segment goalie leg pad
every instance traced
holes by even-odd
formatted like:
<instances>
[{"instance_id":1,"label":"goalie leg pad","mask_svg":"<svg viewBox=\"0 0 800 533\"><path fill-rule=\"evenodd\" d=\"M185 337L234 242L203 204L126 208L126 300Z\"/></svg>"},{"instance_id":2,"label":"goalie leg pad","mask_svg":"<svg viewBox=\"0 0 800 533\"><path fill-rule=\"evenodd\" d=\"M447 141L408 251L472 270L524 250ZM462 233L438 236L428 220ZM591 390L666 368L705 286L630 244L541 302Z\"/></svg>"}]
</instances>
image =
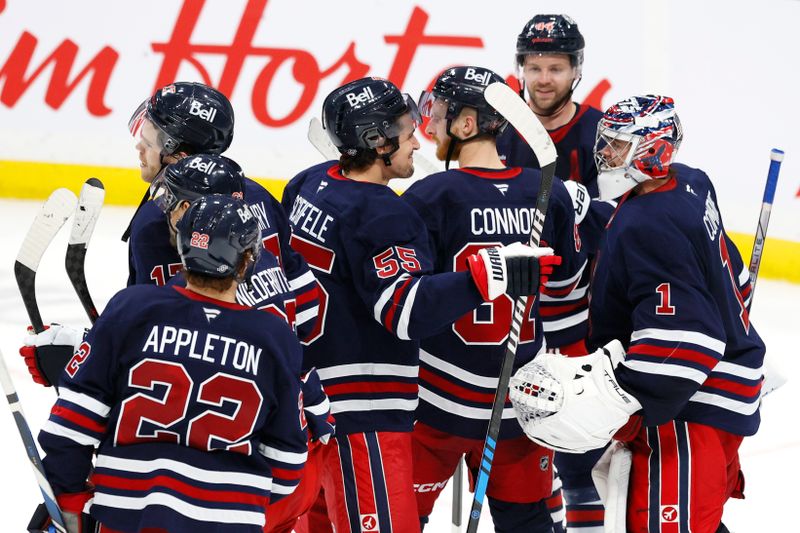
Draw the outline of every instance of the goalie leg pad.
<instances>
[{"instance_id":1,"label":"goalie leg pad","mask_svg":"<svg viewBox=\"0 0 800 533\"><path fill-rule=\"evenodd\" d=\"M614 374L614 361L620 360L625 353L621 344L615 340L594 353L579 357L566 357L554 354L543 354L518 370L511 380L509 395L522 428L531 440L552 449L569 453L580 453L602 447L608 443L616 431L626 423L631 415L642 408L638 400L620 387Z\"/></svg>"}]
</instances>

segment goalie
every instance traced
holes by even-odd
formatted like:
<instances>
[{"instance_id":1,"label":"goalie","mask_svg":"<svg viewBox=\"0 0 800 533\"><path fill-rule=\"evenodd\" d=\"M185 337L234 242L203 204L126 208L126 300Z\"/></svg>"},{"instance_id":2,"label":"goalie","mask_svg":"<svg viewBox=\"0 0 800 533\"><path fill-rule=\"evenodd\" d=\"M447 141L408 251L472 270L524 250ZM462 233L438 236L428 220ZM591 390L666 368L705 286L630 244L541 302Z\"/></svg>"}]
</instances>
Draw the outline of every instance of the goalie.
<instances>
[{"instance_id":1,"label":"goalie","mask_svg":"<svg viewBox=\"0 0 800 533\"><path fill-rule=\"evenodd\" d=\"M611 107L599 122L595 150L601 199L624 195L603 237L595 269L590 311L590 345L604 347L582 358L543 354L518 371L511 381L510 397L523 430L533 441L556 450L576 453L604 446L613 438L626 444L613 444L594 474L606 475L597 486L606 501L606 531L653 532L660 531L727 532L721 521L724 504L729 497L742 497L743 480L737 452L743 438L758 431L764 345L748 318L751 281L738 251L725 232L712 183L703 171L672 162L683 136L672 98L651 95L630 98Z\"/></svg>"}]
</instances>

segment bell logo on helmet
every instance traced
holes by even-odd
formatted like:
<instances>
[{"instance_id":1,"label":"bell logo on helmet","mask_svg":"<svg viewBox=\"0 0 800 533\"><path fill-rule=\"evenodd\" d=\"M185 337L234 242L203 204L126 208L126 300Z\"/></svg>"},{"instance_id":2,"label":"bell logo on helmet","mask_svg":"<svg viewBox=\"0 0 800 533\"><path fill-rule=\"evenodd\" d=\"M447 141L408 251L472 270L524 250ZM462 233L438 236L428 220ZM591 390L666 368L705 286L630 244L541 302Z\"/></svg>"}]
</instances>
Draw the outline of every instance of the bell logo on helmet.
<instances>
[{"instance_id":1,"label":"bell logo on helmet","mask_svg":"<svg viewBox=\"0 0 800 533\"><path fill-rule=\"evenodd\" d=\"M480 74L475 68L467 68L465 75L465 80L474 81L484 86L486 86L490 83L491 79L491 75L489 71L484 71Z\"/></svg>"},{"instance_id":2,"label":"bell logo on helmet","mask_svg":"<svg viewBox=\"0 0 800 533\"><path fill-rule=\"evenodd\" d=\"M214 169L218 163L211 161L205 161L200 157L196 157L191 160L188 164L188 168L196 169L206 174L210 174Z\"/></svg>"},{"instance_id":3,"label":"bell logo on helmet","mask_svg":"<svg viewBox=\"0 0 800 533\"><path fill-rule=\"evenodd\" d=\"M374 99L374 95L373 91L371 87L366 87L359 93L347 93L346 97L350 107L354 107L359 104Z\"/></svg>"},{"instance_id":4,"label":"bell logo on helmet","mask_svg":"<svg viewBox=\"0 0 800 533\"><path fill-rule=\"evenodd\" d=\"M208 108L203 108L203 103L197 100L191 100L190 106L189 113L209 122L209 123L213 123L215 117L217 113L217 109L212 107Z\"/></svg>"}]
</instances>

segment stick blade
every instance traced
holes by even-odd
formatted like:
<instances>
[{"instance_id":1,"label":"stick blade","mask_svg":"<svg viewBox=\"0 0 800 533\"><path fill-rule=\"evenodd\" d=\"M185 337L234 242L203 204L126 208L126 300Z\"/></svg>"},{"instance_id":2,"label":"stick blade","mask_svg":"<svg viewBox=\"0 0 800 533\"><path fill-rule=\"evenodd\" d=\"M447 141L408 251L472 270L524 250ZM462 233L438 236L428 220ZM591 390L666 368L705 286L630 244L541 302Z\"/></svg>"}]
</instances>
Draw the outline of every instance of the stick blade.
<instances>
[{"instance_id":1,"label":"stick blade","mask_svg":"<svg viewBox=\"0 0 800 533\"><path fill-rule=\"evenodd\" d=\"M35 272L44 253L52 240L74 211L77 204L77 198L75 194L66 188L61 188L54 191L46 201L34 220L21 246L16 259L17 261Z\"/></svg>"},{"instance_id":2,"label":"stick blade","mask_svg":"<svg viewBox=\"0 0 800 533\"><path fill-rule=\"evenodd\" d=\"M315 117L310 120L307 137L311 143L326 160L338 160L340 156L339 151L330 139L325 131L321 122L318 118Z\"/></svg>"},{"instance_id":3,"label":"stick blade","mask_svg":"<svg viewBox=\"0 0 800 533\"><path fill-rule=\"evenodd\" d=\"M486 101L508 120L510 124L514 127L532 148L542 168L556 161L557 156L556 149L548 132L517 93L503 82L496 82L491 84L485 89L484 94Z\"/></svg>"},{"instance_id":4,"label":"stick blade","mask_svg":"<svg viewBox=\"0 0 800 533\"><path fill-rule=\"evenodd\" d=\"M69 245L78 244L87 244L94 230L96 222L103 204L105 195L105 190L101 181L96 178L89 178L82 187L75 214L69 240Z\"/></svg>"}]
</instances>

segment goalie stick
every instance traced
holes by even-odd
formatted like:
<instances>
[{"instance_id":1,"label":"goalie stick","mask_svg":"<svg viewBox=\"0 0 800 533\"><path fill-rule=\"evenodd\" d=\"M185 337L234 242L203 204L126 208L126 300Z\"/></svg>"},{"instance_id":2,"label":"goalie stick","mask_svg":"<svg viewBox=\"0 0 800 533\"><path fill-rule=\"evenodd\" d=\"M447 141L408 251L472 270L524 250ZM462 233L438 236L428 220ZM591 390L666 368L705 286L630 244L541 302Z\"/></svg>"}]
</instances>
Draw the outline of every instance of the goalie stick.
<instances>
[{"instance_id":1,"label":"goalie stick","mask_svg":"<svg viewBox=\"0 0 800 533\"><path fill-rule=\"evenodd\" d=\"M50 484L46 477L39 453L28 423L21 406L18 396L2 353L0 353L0 381L25 449L36 479L45 502L44 504L51 519L55 530L61 532L66 532L62 513Z\"/></svg>"},{"instance_id":2,"label":"goalie stick","mask_svg":"<svg viewBox=\"0 0 800 533\"><path fill-rule=\"evenodd\" d=\"M750 301L750 308L752 306L757 278L764 248L767 230L781 165L784 155L784 151L773 148L770 154L770 164L760 213L749 266L751 284ZM765 357L764 364L764 379L762 383L762 397L766 396L782 386L787 382L787 377Z\"/></svg>"},{"instance_id":3,"label":"goalie stick","mask_svg":"<svg viewBox=\"0 0 800 533\"><path fill-rule=\"evenodd\" d=\"M44 204L31 225L18 253L14 267L15 276L20 293L32 326L36 333L44 331L44 327L36 299L35 286L35 277L41 258L52 240L69 217L75 210L77 199L74 193L65 188L59 188L52 193Z\"/></svg>"},{"instance_id":4,"label":"goalie stick","mask_svg":"<svg viewBox=\"0 0 800 533\"><path fill-rule=\"evenodd\" d=\"M321 122L318 118L314 117L310 121L307 135L308 139L311 143L326 160L338 160L341 154L338 149L332 142L328 136ZM419 171L424 177L442 171L427 159L416 153L414 156L415 176Z\"/></svg>"},{"instance_id":5,"label":"goalie stick","mask_svg":"<svg viewBox=\"0 0 800 533\"><path fill-rule=\"evenodd\" d=\"M96 321L98 313L89 292L85 276L85 261L88 245L104 201L105 192L102 182L96 178L90 178L84 184L81 190L65 257L65 265L66 271L82 305L92 323Z\"/></svg>"},{"instance_id":6,"label":"goalie stick","mask_svg":"<svg viewBox=\"0 0 800 533\"><path fill-rule=\"evenodd\" d=\"M554 145L547 131L519 95L504 83L497 82L488 86L484 92L485 100L509 121L532 148L541 166L541 182L534 213L529 243L538 247L540 241L552 189L557 153ZM467 533L476 533L479 521L501 424L511 375L519 341L520 328L528 298L522 297L515 301L512 322L501 368L484 445L467 527Z\"/></svg>"}]
</instances>

